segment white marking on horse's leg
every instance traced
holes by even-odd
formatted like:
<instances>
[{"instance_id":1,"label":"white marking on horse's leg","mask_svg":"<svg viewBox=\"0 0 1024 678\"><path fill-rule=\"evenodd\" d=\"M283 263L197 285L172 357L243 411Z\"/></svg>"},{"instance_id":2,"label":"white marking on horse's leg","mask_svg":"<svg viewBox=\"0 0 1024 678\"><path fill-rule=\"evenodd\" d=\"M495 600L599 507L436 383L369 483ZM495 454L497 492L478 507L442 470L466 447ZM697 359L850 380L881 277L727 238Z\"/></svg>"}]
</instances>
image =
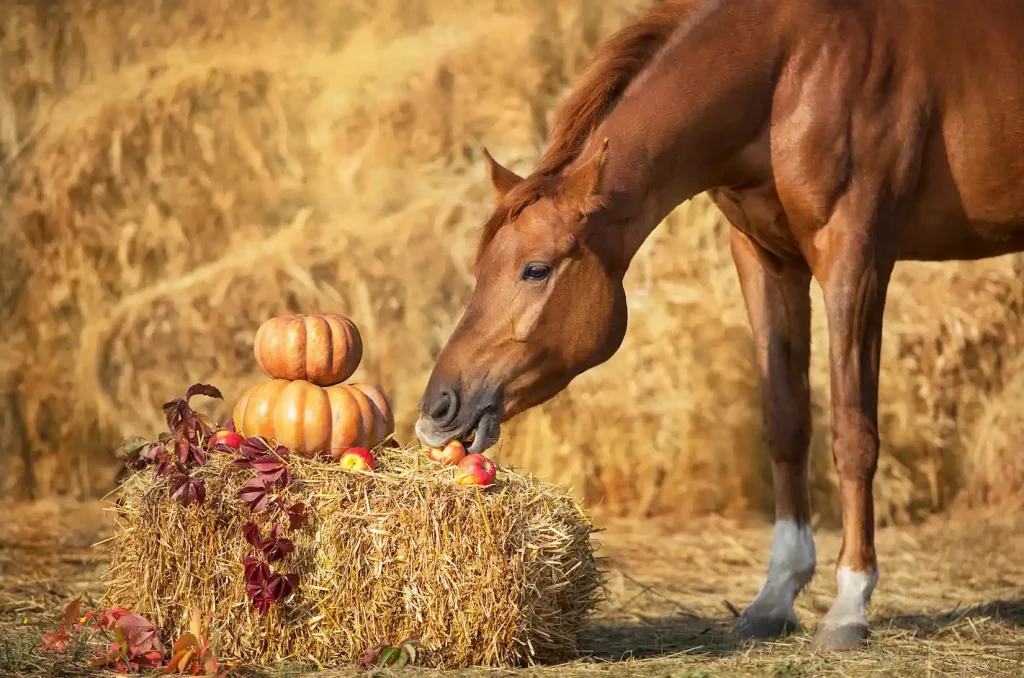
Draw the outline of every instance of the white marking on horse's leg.
<instances>
[{"instance_id":1,"label":"white marking on horse's leg","mask_svg":"<svg viewBox=\"0 0 1024 678\"><path fill-rule=\"evenodd\" d=\"M752 636L775 635L783 630L788 625L792 631L798 626L793 604L796 596L810 581L813 576L816 563L816 555L812 532L809 524L800 524L791 519L781 519L776 521L767 577L760 592L743 614L745 621L741 619L741 633Z\"/></svg>"},{"instance_id":2,"label":"white marking on horse's leg","mask_svg":"<svg viewBox=\"0 0 1024 678\"><path fill-rule=\"evenodd\" d=\"M857 626L866 627L868 623L867 610L871 596L879 578L877 569L866 571L855 571L847 567L839 567L837 571L838 593L829 611L822 619L823 624L830 627Z\"/></svg>"}]
</instances>

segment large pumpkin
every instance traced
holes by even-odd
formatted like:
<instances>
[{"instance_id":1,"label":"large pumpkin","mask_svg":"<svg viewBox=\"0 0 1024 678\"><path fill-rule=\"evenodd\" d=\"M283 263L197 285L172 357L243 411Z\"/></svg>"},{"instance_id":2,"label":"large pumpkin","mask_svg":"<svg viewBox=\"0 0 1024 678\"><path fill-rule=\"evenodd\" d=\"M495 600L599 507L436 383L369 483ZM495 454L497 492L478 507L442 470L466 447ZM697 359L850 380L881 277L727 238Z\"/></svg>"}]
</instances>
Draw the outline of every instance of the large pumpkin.
<instances>
[{"instance_id":1,"label":"large pumpkin","mask_svg":"<svg viewBox=\"0 0 1024 678\"><path fill-rule=\"evenodd\" d=\"M296 314L273 318L263 323L257 331L254 343L254 355L259 366L270 379L304 380L320 386L328 386L340 383L352 376L361 361L363 350L362 340L356 325L348 318L335 314L319 314L313 315Z\"/></svg>"},{"instance_id":2,"label":"large pumpkin","mask_svg":"<svg viewBox=\"0 0 1024 678\"><path fill-rule=\"evenodd\" d=\"M287 447L300 456L312 456L325 453L337 459L350 447L373 448L394 432L394 418L386 396L377 388L368 384L340 384L324 388L306 381L277 379L250 387L234 406L233 421L236 428L243 436L261 436Z\"/></svg>"}]
</instances>

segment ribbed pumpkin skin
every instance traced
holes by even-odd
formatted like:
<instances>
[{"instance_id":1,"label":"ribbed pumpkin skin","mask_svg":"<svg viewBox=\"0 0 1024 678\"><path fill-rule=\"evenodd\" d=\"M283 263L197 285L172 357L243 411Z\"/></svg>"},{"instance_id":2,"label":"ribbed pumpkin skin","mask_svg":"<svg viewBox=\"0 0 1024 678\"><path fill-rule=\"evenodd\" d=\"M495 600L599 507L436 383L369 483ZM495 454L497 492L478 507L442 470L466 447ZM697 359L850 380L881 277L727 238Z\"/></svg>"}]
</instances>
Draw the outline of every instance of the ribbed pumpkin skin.
<instances>
[{"instance_id":1,"label":"ribbed pumpkin skin","mask_svg":"<svg viewBox=\"0 0 1024 678\"><path fill-rule=\"evenodd\" d=\"M273 318L263 323L257 331L254 343L254 355L261 370L271 379L302 380L324 387L340 383L351 377L359 365L363 352L361 336L355 324L348 318L335 314L319 314L313 315L295 314Z\"/></svg>"},{"instance_id":2,"label":"ribbed pumpkin skin","mask_svg":"<svg viewBox=\"0 0 1024 678\"><path fill-rule=\"evenodd\" d=\"M274 380L254 386L247 390L235 405L233 419L236 428L244 437L261 436L286 447L303 457L325 454L337 459L350 447L358 446L372 449L394 432L394 419L390 405L382 392L374 386L366 384L340 384L324 388L306 381Z\"/></svg>"}]
</instances>

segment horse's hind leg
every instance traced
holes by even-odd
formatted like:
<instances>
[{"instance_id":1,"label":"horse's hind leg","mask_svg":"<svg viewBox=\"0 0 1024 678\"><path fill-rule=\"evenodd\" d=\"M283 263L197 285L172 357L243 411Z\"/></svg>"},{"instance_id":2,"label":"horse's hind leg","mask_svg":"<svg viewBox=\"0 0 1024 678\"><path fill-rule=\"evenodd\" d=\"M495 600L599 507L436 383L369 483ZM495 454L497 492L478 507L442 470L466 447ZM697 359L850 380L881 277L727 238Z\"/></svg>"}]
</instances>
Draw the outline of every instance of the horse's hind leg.
<instances>
[{"instance_id":1,"label":"horse's hind leg","mask_svg":"<svg viewBox=\"0 0 1024 678\"><path fill-rule=\"evenodd\" d=\"M773 260L737 229L733 227L731 245L754 338L760 379L766 441L770 454L775 497L776 522L766 581L761 591L742 615L737 630L742 638L768 638L797 630L798 623L794 610L794 598L813 576L816 560L810 521L810 503L808 483L808 455L811 429L808 372L810 353L810 272L805 265L782 265Z\"/></svg>"}]
</instances>

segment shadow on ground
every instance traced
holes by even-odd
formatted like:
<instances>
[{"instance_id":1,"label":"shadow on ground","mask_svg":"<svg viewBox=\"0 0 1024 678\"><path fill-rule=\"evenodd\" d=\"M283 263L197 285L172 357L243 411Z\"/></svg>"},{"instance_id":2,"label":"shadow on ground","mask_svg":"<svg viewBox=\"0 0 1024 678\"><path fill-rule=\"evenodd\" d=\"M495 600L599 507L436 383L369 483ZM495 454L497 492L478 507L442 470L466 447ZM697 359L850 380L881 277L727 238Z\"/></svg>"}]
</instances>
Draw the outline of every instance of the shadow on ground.
<instances>
[{"instance_id":1,"label":"shadow on ground","mask_svg":"<svg viewBox=\"0 0 1024 678\"><path fill-rule=\"evenodd\" d=\"M590 627L581 635L581 651L584 657L601 660L614 661L660 658L685 654L696 654L708 656L726 656L741 648L731 633L732 621L724 619L711 619L688 613L678 613L670 616L645 619L641 618L629 621L601 620Z\"/></svg>"}]
</instances>

